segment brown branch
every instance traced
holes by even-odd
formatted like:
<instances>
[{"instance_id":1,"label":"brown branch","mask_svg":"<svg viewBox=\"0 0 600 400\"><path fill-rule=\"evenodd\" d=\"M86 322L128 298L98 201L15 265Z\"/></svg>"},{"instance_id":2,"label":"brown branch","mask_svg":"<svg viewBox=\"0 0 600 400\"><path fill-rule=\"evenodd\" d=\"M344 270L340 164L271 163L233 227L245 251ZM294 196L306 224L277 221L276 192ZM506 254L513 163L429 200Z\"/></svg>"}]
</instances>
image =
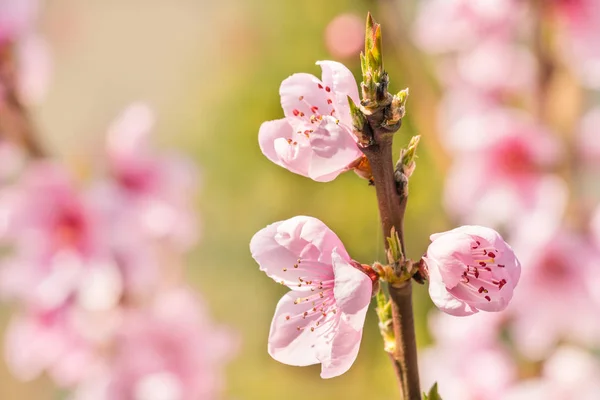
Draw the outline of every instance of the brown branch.
<instances>
[{"instance_id":1,"label":"brown branch","mask_svg":"<svg viewBox=\"0 0 600 400\"><path fill-rule=\"evenodd\" d=\"M375 141L373 145L363 148L363 152L367 157L370 163L375 184L382 229L384 238L390 237L393 227L398 234L403 255L405 251L404 245L403 222L407 201L407 197L400 194L407 192L398 190L398 186L394 177L394 166L392 158L392 133L377 127L381 125L376 116L367 116L368 126ZM392 317L396 344L394 354L391 354L394 369L399 381L402 400L421 400L421 395L418 368L416 343L412 304L412 294L411 281L410 280L394 285L390 285L389 289L392 306ZM386 239L385 244L387 250L388 244Z\"/></svg>"},{"instance_id":2,"label":"brown branch","mask_svg":"<svg viewBox=\"0 0 600 400\"><path fill-rule=\"evenodd\" d=\"M10 44L0 45L0 138L10 141L26 150L29 155L34 158L41 158L46 155L41 145L38 141L36 131L30 115L28 111L19 98L17 68L13 48Z\"/></svg>"}]
</instances>

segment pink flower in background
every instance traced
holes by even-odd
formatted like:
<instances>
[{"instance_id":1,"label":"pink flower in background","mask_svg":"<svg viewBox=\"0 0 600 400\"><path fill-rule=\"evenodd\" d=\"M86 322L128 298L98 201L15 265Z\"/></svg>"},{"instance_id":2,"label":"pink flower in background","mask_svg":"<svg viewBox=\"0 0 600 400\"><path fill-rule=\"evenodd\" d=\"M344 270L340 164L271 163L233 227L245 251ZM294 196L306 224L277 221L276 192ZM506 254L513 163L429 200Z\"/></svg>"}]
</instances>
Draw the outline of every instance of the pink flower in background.
<instances>
[{"instance_id":1,"label":"pink flower in background","mask_svg":"<svg viewBox=\"0 0 600 400\"><path fill-rule=\"evenodd\" d=\"M458 350L468 351L469 349L483 347L494 346L498 344L497 334L504 326L508 322L509 316L505 313L477 313L468 318L456 318L451 315L434 310L428 314L428 324L429 330L437 345L448 347L452 347Z\"/></svg>"},{"instance_id":2,"label":"pink flower in background","mask_svg":"<svg viewBox=\"0 0 600 400\"><path fill-rule=\"evenodd\" d=\"M518 25L522 10L518 1L512 0L489 0L485 1L473 0L426 0L418 3L418 8L415 27L415 40L420 47L429 52L435 53L466 49L482 40L491 38L502 39L510 38L514 31L514 27Z\"/></svg>"},{"instance_id":3,"label":"pink flower in background","mask_svg":"<svg viewBox=\"0 0 600 400\"><path fill-rule=\"evenodd\" d=\"M115 326L115 315L111 314L101 315L94 315L93 319L86 316L85 312L71 303L51 310L29 309L20 315L13 317L7 329L5 347L7 362L12 373L18 378L24 380L30 380L36 378L44 372L48 373L57 384L62 387L68 387L88 378L98 366L100 361L95 346L107 341ZM93 330L93 335L85 336Z\"/></svg>"},{"instance_id":4,"label":"pink flower in background","mask_svg":"<svg viewBox=\"0 0 600 400\"><path fill-rule=\"evenodd\" d=\"M7 41L13 41L31 29L38 11L38 0L0 0L0 45Z\"/></svg>"},{"instance_id":5,"label":"pink flower in background","mask_svg":"<svg viewBox=\"0 0 600 400\"><path fill-rule=\"evenodd\" d=\"M567 56L565 59L579 76L582 83L591 88L600 89L600 48L597 43L600 39L600 6L596 0L560 0L556 2L559 19L563 26L563 35L561 38L562 50Z\"/></svg>"},{"instance_id":6,"label":"pink flower in background","mask_svg":"<svg viewBox=\"0 0 600 400\"><path fill-rule=\"evenodd\" d=\"M467 85L480 90L490 96L500 96L506 93L513 93L521 91L527 88L532 88L535 81L535 60L531 54L525 47L519 46L503 40L495 39L489 39L478 43L471 51L460 54L456 60L456 76L451 75L445 79L450 84L456 86Z\"/></svg>"},{"instance_id":7,"label":"pink flower in background","mask_svg":"<svg viewBox=\"0 0 600 400\"><path fill-rule=\"evenodd\" d=\"M513 341L522 354L533 360L539 360L549 355L555 345L565 340L574 343L590 346L600 345L600 322L597 317L599 300L596 287L598 280L597 261L600 257L598 251L583 237L578 234L562 229L549 233L537 231L541 228L534 226L529 226L529 235L524 235L517 243L516 249L524 266L519 289L507 311L511 317L510 331Z\"/></svg>"},{"instance_id":8,"label":"pink flower in background","mask_svg":"<svg viewBox=\"0 0 600 400\"><path fill-rule=\"evenodd\" d=\"M18 183L3 193L3 210L6 225L3 235L9 238L21 251L30 253L42 259L48 259L61 252L71 252L83 257L90 257L97 253L100 239L98 233L95 229L97 221L92 211L79 194L69 174L59 165L44 161L30 165Z\"/></svg>"},{"instance_id":9,"label":"pink flower in background","mask_svg":"<svg viewBox=\"0 0 600 400\"><path fill-rule=\"evenodd\" d=\"M476 344L469 346L467 342L464 347L446 346L442 345L428 348L420 352L419 367L422 385L423 388L429 388L437 381L439 392L445 400L505 400L504 394L517 378L517 368L508 350L498 344L494 345L480 346ZM470 341L468 335L462 339L466 342Z\"/></svg>"},{"instance_id":10,"label":"pink flower in background","mask_svg":"<svg viewBox=\"0 0 600 400\"><path fill-rule=\"evenodd\" d=\"M49 84L52 67L52 59L46 41L34 34L30 34L20 40L16 48L16 55L18 71L18 87L21 100L26 104L35 104L40 102L43 98Z\"/></svg>"},{"instance_id":11,"label":"pink flower in background","mask_svg":"<svg viewBox=\"0 0 600 400\"><path fill-rule=\"evenodd\" d=\"M348 165L363 155L352 132L352 122L347 99L349 95L357 105L359 101L357 85L351 72L342 64L331 61L320 61L316 63L323 68L322 80L305 73L297 73L283 81L280 88L281 102L285 115L284 119L266 122L261 125L259 132L259 142L262 153L271 161L293 172L321 182L331 181L348 169Z\"/></svg>"},{"instance_id":12,"label":"pink flower in background","mask_svg":"<svg viewBox=\"0 0 600 400\"><path fill-rule=\"evenodd\" d=\"M513 291L519 280L521 269L519 261L510 247L497 232L489 228L477 226L463 226L450 231L432 235L432 241L424 258L429 272L429 293L435 305L448 314L459 316L470 315L479 311L500 311L506 308L513 295Z\"/></svg>"},{"instance_id":13,"label":"pink flower in background","mask_svg":"<svg viewBox=\"0 0 600 400\"><path fill-rule=\"evenodd\" d=\"M353 14L341 14L334 18L327 26L325 33L325 43L328 50L335 57L347 58L353 56L358 56L364 45L364 23L363 19Z\"/></svg>"},{"instance_id":14,"label":"pink flower in background","mask_svg":"<svg viewBox=\"0 0 600 400\"><path fill-rule=\"evenodd\" d=\"M197 221L193 213L192 204L193 191L196 186L197 176L191 163L181 157L157 155L150 145L149 137L154 125L154 115L146 104L134 103L125 110L122 114L109 128L107 138L108 167L116 185L105 193L106 197L121 204L114 205L133 215L127 219L135 218L143 230L152 237L159 239L169 238L182 249L188 249L197 239ZM109 193L112 189L117 192Z\"/></svg>"},{"instance_id":15,"label":"pink flower in background","mask_svg":"<svg viewBox=\"0 0 600 400\"><path fill-rule=\"evenodd\" d=\"M116 337L112 357L99 373L80 387L75 397L79 400L124 400L137 399L184 400L213 399L217 398L221 389L223 368L237 348L237 340L230 332L214 324L208 316L203 303L186 288L159 295L148 310L132 310L128 311Z\"/></svg>"},{"instance_id":16,"label":"pink flower in background","mask_svg":"<svg viewBox=\"0 0 600 400\"><path fill-rule=\"evenodd\" d=\"M518 111L501 109L493 109L482 114L466 116L450 127L446 139L449 146L461 152L448 174L445 190L445 202L449 211L466 222L479 221L492 225L514 222L517 215L523 217L544 203L550 201L548 195L559 196L565 191L564 183L561 179L549 174L549 170L556 164L561 155L559 144L551 134Z\"/></svg>"},{"instance_id":17,"label":"pink flower in background","mask_svg":"<svg viewBox=\"0 0 600 400\"><path fill-rule=\"evenodd\" d=\"M365 318L372 292L372 281L366 274L357 268L337 236L324 224L315 218L300 216L284 221L276 222L259 231L251 240L250 247L253 257L268 276L292 289L278 303L270 330L268 351L275 360L291 365L302 366L322 363L321 378L330 378L343 374L351 367L358 353Z\"/></svg>"}]
</instances>

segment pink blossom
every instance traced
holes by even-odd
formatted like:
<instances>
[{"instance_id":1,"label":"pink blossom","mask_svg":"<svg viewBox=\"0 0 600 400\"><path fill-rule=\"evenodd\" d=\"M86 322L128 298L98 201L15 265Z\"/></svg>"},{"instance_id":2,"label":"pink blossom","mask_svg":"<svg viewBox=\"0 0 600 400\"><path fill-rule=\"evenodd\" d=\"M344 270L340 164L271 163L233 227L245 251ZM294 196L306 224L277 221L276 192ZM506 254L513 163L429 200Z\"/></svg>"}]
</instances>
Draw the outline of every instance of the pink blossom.
<instances>
[{"instance_id":1,"label":"pink blossom","mask_svg":"<svg viewBox=\"0 0 600 400\"><path fill-rule=\"evenodd\" d=\"M18 66L18 84L19 94L22 101L27 104L35 104L40 102L44 96L49 84L52 67L52 61L46 41L34 34L29 34L21 39L18 43L16 49L16 55Z\"/></svg>"},{"instance_id":2,"label":"pink blossom","mask_svg":"<svg viewBox=\"0 0 600 400\"><path fill-rule=\"evenodd\" d=\"M352 131L352 124L347 97L350 96L357 105L359 100L357 85L352 73L342 64L331 61L318 61L323 71L322 80L305 73L297 73L284 80L280 88L281 103L286 118L266 122L261 125L259 133L259 144L264 155L273 162L295 173L322 182L331 181L347 169L350 164L362 155Z\"/></svg>"},{"instance_id":3,"label":"pink blossom","mask_svg":"<svg viewBox=\"0 0 600 400\"><path fill-rule=\"evenodd\" d=\"M600 88L600 75L599 71L600 61L600 46L598 46L600 39L600 7L596 0L562 0L556 2L559 18L562 23L564 32L561 42L563 51L568 55L565 59L579 76L583 84L589 87L597 89Z\"/></svg>"},{"instance_id":4,"label":"pink blossom","mask_svg":"<svg viewBox=\"0 0 600 400\"><path fill-rule=\"evenodd\" d=\"M523 235L517 243L516 249L524 266L520 286L507 311L511 317L510 332L515 345L523 355L532 360L539 360L549 355L556 344L565 341L590 346L600 345L600 324L597 317L599 300L596 284L598 280L597 261L600 257L596 249L582 236L564 229L556 229L550 233L537 231L541 228L534 226L529 226L528 235Z\"/></svg>"},{"instance_id":5,"label":"pink blossom","mask_svg":"<svg viewBox=\"0 0 600 400\"><path fill-rule=\"evenodd\" d=\"M0 0L0 45L6 41L12 41L30 30L37 14L38 6L38 0Z\"/></svg>"},{"instance_id":6,"label":"pink blossom","mask_svg":"<svg viewBox=\"0 0 600 400\"><path fill-rule=\"evenodd\" d=\"M68 387L88 378L99 364L100 360L95 352L95 346L105 342L110 335L115 325L114 315L105 315L101 319L99 314L90 319L82 310L71 304L49 310L29 309L24 313L13 317L7 330L5 347L5 351L8 365L12 373L18 378L24 380L34 379L44 372L48 373L59 386ZM85 336L93 332L93 336Z\"/></svg>"},{"instance_id":7,"label":"pink blossom","mask_svg":"<svg viewBox=\"0 0 600 400\"><path fill-rule=\"evenodd\" d=\"M516 215L523 217L543 204L550 202L557 207L556 213L562 213L561 203L553 200L566 198L566 189L563 181L547 172L561 156L561 149L558 142L548 131L520 112L506 109L491 109L481 114L465 116L450 127L447 137L448 145L461 152L448 174L445 190L445 202L448 210L465 222L480 221L493 225L513 222Z\"/></svg>"},{"instance_id":8,"label":"pink blossom","mask_svg":"<svg viewBox=\"0 0 600 400\"><path fill-rule=\"evenodd\" d=\"M325 33L325 43L327 48L331 54L337 57L345 57L358 56L364 44L364 21L359 17L353 14L341 14L334 18L327 26Z\"/></svg>"},{"instance_id":9,"label":"pink blossom","mask_svg":"<svg viewBox=\"0 0 600 400\"><path fill-rule=\"evenodd\" d=\"M479 311L500 311L506 308L513 295L513 291L519 280L521 268L520 264L513 251L497 232L489 228L477 226L463 226L450 231L431 235L432 241L424 258L428 269L430 282L429 293L435 305L448 314L459 316L470 315Z\"/></svg>"},{"instance_id":10,"label":"pink blossom","mask_svg":"<svg viewBox=\"0 0 600 400\"><path fill-rule=\"evenodd\" d=\"M78 389L75 398L81 400L177 399L182 400L212 399L217 398L222 386L222 369L237 347L236 339L232 333L216 325L209 319L203 303L187 289L182 289L164 293L157 297L148 310L130 310L126 315L113 344L113 352L104 368L95 376L86 382Z\"/></svg>"},{"instance_id":11,"label":"pink blossom","mask_svg":"<svg viewBox=\"0 0 600 400\"><path fill-rule=\"evenodd\" d=\"M472 348L477 348L491 346L496 346L498 343L498 334L502 330L508 319L507 313L477 313L468 318L456 318L451 315L433 310L428 314L428 325L431 336L435 339L436 345L456 348L456 352L467 351Z\"/></svg>"},{"instance_id":12,"label":"pink blossom","mask_svg":"<svg viewBox=\"0 0 600 400\"><path fill-rule=\"evenodd\" d=\"M446 81L453 85L467 85L482 91L488 94L497 96L507 93L513 93L532 88L535 80L535 61L532 55L526 48L518 46L504 40L490 39L478 43L471 51L460 54L456 60L456 74L446 77Z\"/></svg>"},{"instance_id":13,"label":"pink blossom","mask_svg":"<svg viewBox=\"0 0 600 400\"><path fill-rule=\"evenodd\" d=\"M128 213L133 213L128 219L135 218L149 236L158 239L169 238L175 244L185 250L197 240L196 223L192 203L193 191L196 186L197 176L191 163L180 157L156 154L150 143L150 135L154 126L154 116L149 107L141 103L134 103L125 110L109 128L107 138L107 146L108 166L114 180L116 192L110 193L111 189L106 189L105 196L122 204Z\"/></svg>"},{"instance_id":14,"label":"pink blossom","mask_svg":"<svg viewBox=\"0 0 600 400\"><path fill-rule=\"evenodd\" d=\"M372 281L367 275L357 268L337 236L322 222L312 217L298 216L287 220L274 223L255 234L250 243L252 255L266 275L292 289L282 297L277 306L270 330L268 351L273 358L288 365L303 366L322 363L321 378L329 378L341 375L349 369L357 357L365 318L372 292Z\"/></svg>"},{"instance_id":15,"label":"pink blossom","mask_svg":"<svg viewBox=\"0 0 600 400\"><path fill-rule=\"evenodd\" d=\"M523 13L518 1L512 0L489 0L485 1L471 0L427 0L419 2L415 27L415 39L418 45L426 51L434 53L465 49L483 39L496 38L509 38Z\"/></svg>"},{"instance_id":16,"label":"pink blossom","mask_svg":"<svg viewBox=\"0 0 600 400\"><path fill-rule=\"evenodd\" d=\"M506 389L510 387L517 377L517 368L508 351L500 345L480 346L469 346L457 351L457 347L443 345L428 348L420 353L420 372L423 388L429 388L437 381L440 395L446 400L503 400Z\"/></svg>"},{"instance_id":17,"label":"pink blossom","mask_svg":"<svg viewBox=\"0 0 600 400\"><path fill-rule=\"evenodd\" d=\"M88 275L98 270L110 270L113 266L106 248L100 220L88 203L77 191L69 176L59 166L46 162L40 162L31 165L16 185L6 190L2 196L3 229L2 236L5 242L15 250L4 262L0 277L3 295L16 298L29 304L46 309L58 307L70 298L78 289L79 285Z\"/></svg>"},{"instance_id":18,"label":"pink blossom","mask_svg":"<svg viewBox=\"0 0 600 400\"><path fill-rule=\"evenodd\" d=\"M69 174L59 165L44 161L30 165L16 185L8 189L3 197L4 205L3 210L6 220L6 230L4 234L12 239L19 249L33 252L40 257L48 258L61 251L71 251L86 256L92 256L97 249L99 237L94 229L94 217L93 213L79 194Z\"/></svg>"}]
</instances>

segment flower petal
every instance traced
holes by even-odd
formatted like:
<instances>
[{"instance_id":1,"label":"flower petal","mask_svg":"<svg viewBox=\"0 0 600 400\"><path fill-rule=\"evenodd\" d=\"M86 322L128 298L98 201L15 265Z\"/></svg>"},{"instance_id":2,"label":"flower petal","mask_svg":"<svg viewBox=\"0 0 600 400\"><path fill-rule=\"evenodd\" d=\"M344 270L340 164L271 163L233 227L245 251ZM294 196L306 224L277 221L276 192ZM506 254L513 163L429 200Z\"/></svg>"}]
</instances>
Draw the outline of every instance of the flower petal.
<instances>
[{"instance_id":1,"label":"flower petal","mask_svg":"<svg viewBox=\"0 0 600 400\"><path fill-rule=\"evenodd\" d=\"M347 97L351 97L355 104L359 104L360 99L359 96L357 83L351 71L342 64L334 61L318 61L316 64L322 67L322 79L324 84L331 87L335 97L334 99L337 116L347 127L352 127L352 120L350 114L350 110Z\"/></svg>"},{"instance_id":2,"label":"flower petal","mask_svg":"<svg viewBox=\"0 0 600 400\"><path fill-rule=\"evenodd\" d=\"M334 248L338 248L339 253L344 259L349 259L339 238L322 222L315 218L303 216L298 216L287 220L274 223L256 233L250 243L250 249L253 257L267 275L276 281L284 284L294 290L306 291L310 288L306 285L300 285L300 278L309 280L313 279L322 281L333 280L334 276L331 264L331 253ZM301 259L300 264L297 259Z\"/></svg>"},{"instance_id":3,"label":"flower petal","mask_svg":"<svg viewBox=\"0 0 600 400\"><path fill-rule=\"evenodd\" d=\"M325 117L319 127L310 134L310 144L313 151L309 167L309 177L317 181L325 182L332 180L341 173L347 170L348 165L363 155L351 134L346 128L337 123L335 119L331 117Z\"/></svg>"},{"instance_id":4,"label":"flower petal","mask_svg":"<svg viewBox=\"0 0 600 400\"><path fill-rule=\"evenodd\" d=\"M308 176L310 156L311 151L306 146L306 141L302 142L297 141L292 127L286 119L277 120L264 122L261 126L259 132L259 143L262 153L272 162L302 176ZM288 140L292 140L291 144Z\"/></svg>"},{"instance_id":5,"label":"flower petal","mask_svg":"<svg viewBox=\"0 0 600 400\"><path fill-rule=\"evenodd\" d=\"M479 311L474 309L464 302L457 299L449 293L443 282L436 263L430 260L426 260L428 266L429 276L429 294L434 304L442 311L448 314L456 316L462 316L471 315Z\"/></svg>"},{"instance_id":6,"label":"flower petal","mask_svg":"<svg viewBox=\"0 0 600 400\"><path fill-rule=\"evenodd\" d=\"M311 121L311 116L325 115L330 115L334 108L333 104L334 98L331 88L326 86L317 78L311 74L301 73L297 73L285 79L282 83L280 87L281 104L286 118L295 129L310 129L311 125L316 122Z\"/></svg>"},{"instance_id":7,"label":"flower petal","mask_svg":"<svg viewBox=\"0 0 600 400\"><path fill-rule=\"evenodd\" d=\"M371 300L373 283L370 278L364 273L353 266L339 255L336 248L332 254L334 274L335 274L334 295L338 307L342 314L342 318L356 331L361 331L363 327L367 311Z\"/></svg>"},{"instance_id":8,"label":"flower petal","mask_svg":"<svg viewBox=\"0 0 600 400\"><path fill-rule=\"evenodd\" d=\"M356 359L358 354L362 337L362 329L356 331L350 323L341 319L333 341L330 356L326 359L322 360L321 378L326 379L338 376L348 371Z\"/></svg>"},{"instance_id":9,"label":"flower petal","mask_svg":"<svg viewBox=\"0 0 600 400\"><path fill-rule=\"evenodd\" d=\"M303 301L295 305L295 301L304 294L291 291L282 297L277 306L270 330L268 345L268 352L274 359L287 365L300 366L305 366L319 363L320 361L317 357L317 353L328 353L328 344L324 337L319 334L319 330L312 331L310 328L321 315L320 313L309 313L312 309L312 303ZM332 317L327 324L322 324L320 330L328 328L333 321ZM303 317L306 311L307 316Z\"/></svg>"}]
</instances>

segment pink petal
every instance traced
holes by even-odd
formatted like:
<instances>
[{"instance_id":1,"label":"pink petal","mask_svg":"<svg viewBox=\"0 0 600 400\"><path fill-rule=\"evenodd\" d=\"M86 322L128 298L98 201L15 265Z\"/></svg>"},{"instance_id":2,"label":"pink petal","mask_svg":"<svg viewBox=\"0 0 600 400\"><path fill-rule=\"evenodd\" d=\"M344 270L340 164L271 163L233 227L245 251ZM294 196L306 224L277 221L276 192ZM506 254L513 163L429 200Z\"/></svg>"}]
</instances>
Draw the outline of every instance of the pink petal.
<instances>
[{"instance_id":1,"label":"pink petal","mask_svg":"<svg viewBox=\"0 0 600 400\"><path fill-rule=\"evenodd\" d=\"M328 91L326 86L319 79L312 75L304 73L296 73L284 80L280 87L281 104L286 118L295 129L302 130L311 128L310 116L315 115L330 115L334 109L333 104L333 94L330 87ZM327 102L329 98L332 102Z\"/></svg>"},{"instance_id":2,"label":"pink petal","mask_svg":"<svg viewBox=\"0 0 600 400\"><path fill-rule=\"evenodd\" d=\"M317 181L324 182L331 181L341 173L347 170L347 166L358 158L362 156L362 153L348 130L336 122L336 120L330 117L325 117L322 124L310 135L310 144L313 151L309 168L309 177Z\"/></svg>"},{"instance_id":3,"label":"pink petal","mask_svg":"<svg viewBox=\"0 0 600 400\"><path fill-rule=\"evenodd\" d=\"M294 173L304 176L308 176L310 157L310 149L300 148L302 143L295 145L288 143L288 139L296 140L295 134L287 119L278 119L280 120L269 121L262 124L259 131L259 144L262 152L272 162L285 168Z\"/></svg>"},{"instance_id":4,"label":"pink petal","mask_svg":"<svg viewBox=\"0 0 600 400\"><path fill-rule=\"evenodd\" d=\"M465 302L457 299L449 293L442 279L436 264L431 262L430 260L426 260L429 270L429 294L434 304L442 311L448 314L456 316L464 316L471 315L479 311L471 307Z\"/></svg>"},{"instance_id":5,"label":"pink petal","mask_svg":"<svg viewBox=\"0 0 600 400\"><path fill-rule=\"evenodd\" d=\"M351 323L341 319L335 336L332 345L330 356L322 361L321 378L326 379L338 376L348 371L356 359L359 351L362 335L362 329L356 330L352 327Z\"/></svg>"},{"instance_id":6,"label":"pink petal","mask_svg":"<svg viewBox=\"0 0 600 400\"><path fill-rule=\"evenodd\" d=\"M296 305L294 301L305 294L291 291L282 297L277 306L270 330L268 346L268 352L274 359L287 365L302 366L316 364L321 362L317 357L318 353L327 352L329 347L323 337L319 335L317 331L311 331L310 327L322 314L310 312L313 307L312 302L300 302ZM327 324L333 323L333 318L329 318ZM303 318L303 312L307 312L307 317ZM321 328L326 329L328 326L322 324Z\"/></svg>"},{"instance_id":7,"label":"pink petal","mask_svg":"<svg viewBox=\"0 0 600 400\"><path fill-rule=\"evenodd\" d=\"M357 331L362 331L366 315L371 299L373 285L371 279L363 272L354 267L350 263L337 253L337 249L334 249L332 256L335 277L334 294L338 308L342 313L342 319L347 322L350 327Z\"/></svg>"},{"instance_id":8,"label":"pink petal","mask_svg":"<svg viewBox=\"0 0 600 400\"><path fill-rule=\"evenodd\" d=\"M298 216L288 220L277 222L268 226L255 234L250 243L250 248L253 258L260 264L260 269L277 282L282 282L293 290L305 291L310 289L307 285L298 286L300 278L307 279L330 280L334 278L331 262L331 251L337 247L342 256L349 259L340 240L325 224L314 218L302 216ZM302 256L305 261L298 263L298 259Z\"/></svg>"},{"instance_id":9,"label":"pink petal","mask_svg":"<svg viewBox=\"0 0 600 400\"><path fill-rule=\"evenodd\" d=\"M466 264L470 264L470 260L465 258L466 255L470 255L471 249L474 240L470 235L453 232L453 234L436 237L430 245L427 251L427 258L429 261L434 260L447 288L449 289L454 287L459 283Z\"/></svg>"},{"instance_id":10,"label":"pink petal","mask_svg":"<svg viewBox=\"0 0 600 400\"><path fill-rule=\"evenodd\" d=\"M335 95L334 99L337 116L341 121L349 127L353 126L350 114L350 110L347 98L349 95L356 105L360 100L358 90L357 83L351 71L342 64L334 61L319 61L315 64L322 66L322 79L324 84L331 87L332 91Z\"/></svg>"}]
</instances>

